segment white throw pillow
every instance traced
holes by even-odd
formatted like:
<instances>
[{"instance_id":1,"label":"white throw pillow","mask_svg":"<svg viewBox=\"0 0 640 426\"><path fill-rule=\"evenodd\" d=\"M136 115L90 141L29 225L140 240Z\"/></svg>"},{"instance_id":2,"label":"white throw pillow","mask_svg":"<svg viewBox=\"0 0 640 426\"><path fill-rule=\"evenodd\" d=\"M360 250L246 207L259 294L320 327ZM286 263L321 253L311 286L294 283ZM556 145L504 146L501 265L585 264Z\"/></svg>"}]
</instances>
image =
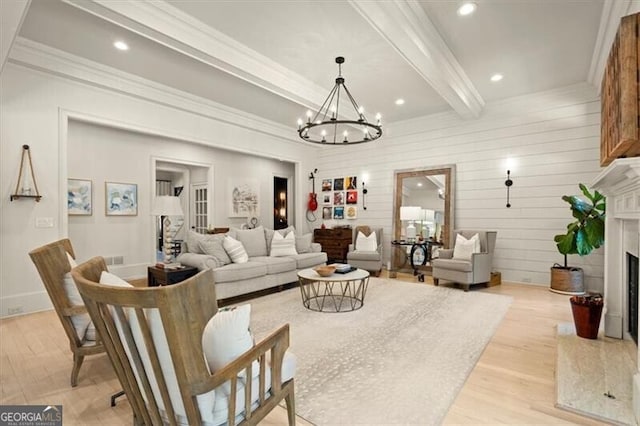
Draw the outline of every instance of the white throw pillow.
<instances>
[{"instance_id":1,"label":"white throw pillow","mask_svg":"<svg viewBox=\"0 0 640 426\"><path fill-rule=\"evenodd\" d=\"M225 250L230 257L233 263L248 263L248 255L241 242L229 236L226 236L223 242L223 246Z\"/></svg>"},{"instance_id":2,"label":"white throw pillow","mask_svg":"<svg viewBox=\"0 0 640 426\"><path fill-rule=\"evenodd\" d=\"M310 232L301 236L295 236L295 245L297 254L304 253L308 253L312 251L312 246L313 236Z\"/></svg>"},{"instance_id":3,"label":"white throw pillow","mask_svg":"<svg viewBox=\"0 0 640 426\"><path fill-rule=\"evenodd\" d=\"M70 303L75 306L84 306L84 302L70 273L66 273L63 278L63 289ZM82 340L86 337L87 328L92 323L88 313L84 313L71 316L71 320L74 328L79 339ZM74 268L78 265L71 255L67 251L66 255L71 268Z\"/></svg>"},{"instance_id":4,"label":"white throw pillow","mask_svg":"<svg viewBox=\"0 0 640 426\"><path fill-rule=\"evenodd\" d=\"M296 242L296 238L294 232L289 232L285 238L279 232L275 232L272 240L270 254L271 257L279 257L293 255L297 255L296 247L295 246Z\"/></svg>"},{"instance_id":5,"label":"white throw pillow","mask_svg":"<svg viewBox=\"0 0 640 426\"><path fill-rule=\"evenodd\" d=\"M356 239L355 250L362 251L376 251L378 245L375 231L368 236L366 236L359 230Z\"/></svg>"},{"instance_id":6,"label":"white throw pillow","mask_svg":"<svg viewBox=\"0 0 640 426\"><path fill-rule=\"evenodd\" d=\"M208 365L212 373L220 369L237 358L245 352L253 347L253 339L249 329L250 321L251 305L247 304L227 310L219 310L209 321L203 330L202 343L203 351Z\"/></svg>"},{"instance_id":7,"label":"white throw pillow","mask_svg":"<svg viewBox=\"0 0 640 426\"><path fill-rule=\"evenodd\" d=\"M471 260L472 254L475 253L480 253L480 246L479 235L475 234L468 240L463 236L461 234L457 234L453 255L453 259L467 260Z\"/></svg>"}]
</instances>

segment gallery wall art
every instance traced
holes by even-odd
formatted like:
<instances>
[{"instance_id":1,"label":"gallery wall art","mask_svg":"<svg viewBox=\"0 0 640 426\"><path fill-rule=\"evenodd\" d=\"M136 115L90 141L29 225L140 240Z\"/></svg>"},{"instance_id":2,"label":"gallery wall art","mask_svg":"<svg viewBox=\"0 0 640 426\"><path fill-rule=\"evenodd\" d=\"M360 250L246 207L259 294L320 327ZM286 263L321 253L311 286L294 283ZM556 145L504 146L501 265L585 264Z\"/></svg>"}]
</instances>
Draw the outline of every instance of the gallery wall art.
<instances>
[{"instance_id":1,"label":"gallery wall art","mask_svg":"<svg viewBox=\"0 0 640 426\"><path fill-rule=\"evenodd\" d=\"M68 181L67 191L68 195L68 215L92 215L92 180L74 179L69 178Z\"/></svg>"},{"instance_id":2,"label":"gallery wall art","mask_svg":"<svg viewBox=\"0 0 640 426\"><path fill-rule=\"evenodd\" d=\"M105 211L107 216L135 216L138 212L138 205L137 184L108 182L105 182Z\"/></svg>"},{"instance_id":3,"label":"gallery wall art","mask_svg":"<svg viewBox=\"0 0 640 426\"><path fill-rule=\"evenodd\" d=\"M229 208L229 217L259 217L259 181L255 179L249 179L235 178L229 180L228 190Z\"/></svg>"}]
</instances>

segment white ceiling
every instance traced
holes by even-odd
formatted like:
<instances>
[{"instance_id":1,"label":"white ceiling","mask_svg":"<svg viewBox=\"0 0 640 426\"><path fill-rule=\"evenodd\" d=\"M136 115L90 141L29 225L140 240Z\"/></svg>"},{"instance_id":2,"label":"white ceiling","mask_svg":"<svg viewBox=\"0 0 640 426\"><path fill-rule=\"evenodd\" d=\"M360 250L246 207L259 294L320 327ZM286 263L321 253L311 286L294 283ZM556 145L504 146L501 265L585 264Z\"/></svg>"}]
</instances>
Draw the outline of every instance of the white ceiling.
<instances>
[{"instance_id":1,"label":"white ceiling","mask_svg":"<svg viewBox=\"0 0 640 426\"><path fill-rule=\"evenodd\" d=\"M600 40L611 9L607 3L630 3L621 0L476 0L479 9L472 16L462 17L455 14L459 1L434 0L358 1L350 0L234 1L170 0L166 1L32 0L19 33L20 37L41 43L292 127L305 110L323 102L337 75L336 56L344 56L343 75L349 90L370 115L381 112L386 123L454 109L464 117L479 116L486 102L588 81L590 69L606 43ZM126 41L131 49L126 52L117 51L112 45L117 38ZM488 78L497 71L505 75L500 83L492 83ZM405 106L395 106L396 98L405 98Z\"/></svg>"}]
</instances>

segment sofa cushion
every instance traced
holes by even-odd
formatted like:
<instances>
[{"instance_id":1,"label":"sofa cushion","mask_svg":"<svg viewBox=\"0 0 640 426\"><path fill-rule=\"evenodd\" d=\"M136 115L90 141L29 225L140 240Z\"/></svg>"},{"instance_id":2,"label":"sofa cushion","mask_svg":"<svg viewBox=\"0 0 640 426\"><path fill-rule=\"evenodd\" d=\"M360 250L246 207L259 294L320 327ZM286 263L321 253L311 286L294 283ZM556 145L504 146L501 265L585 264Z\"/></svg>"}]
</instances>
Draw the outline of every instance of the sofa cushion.
<instances>
[{"instance_id":1,"label":"sofa cushion","mask_svg":"<svg viewBox=\"0 0 640 426\"><path fill-rule=\"evenodd\" d=\"M292 232L288 233L284 238L278 231L273 235L270 252L269 256L274 257L280 257L294 255L298 254L296 250L295 243L295 234Z\"/></svg>"},{"instance_id":2,"label":"sofa cushion","mask_svg":"<svg viewBox=\"0 0 640 426\"><path fill-rule=\"evenodd\" d=\"M323 264L327 263L327 256L325 252L315 252L313 253L306 253L298 254L294 256L290 256L290 258L295 259L297 265L297 269L303 269L312 267Z\"/></svg>"},{"instance_id":3,"label":"sofa cushion","mask_svg":"<svg viewBox=\"0 0 640 426\"><path fill-rule=\"evenodd\" d=\"M277 232L281 234L282 236L286 236L289 232L294 232L295 234L295 229L293 226L289 226L289 227L275 231L271 229L266 228L264 229L267 248L270 250L271 245L274 233ZM269 251L268 255L270 255L270 251Z\"/></svg>"},{"instance_id":4,"label":"sofa cushion","mask_svg":"<svg viewBox=\"0 0 640 426\"><path fill-rule=\"evenodd\" d=\"M295 247L297 253L308 253L312 251L311 245L313 240L313 236L310 232L301 236L295 235Z\"/></svg>"},{"instance_id":5,"label":"sofa cushion","mask_svg":"<svg viewBox=\"0 0 640 426\"><path fill-rule=\"evenodd\" d=\"M264 263L250 261L241 264L235 263L230 264L219 268L213 269L214 281L215 283L231 282L248 279L259 277L261 277L267 274L267 265Z\"/></svg>"},{"instance_id":6,"label":"sofa cushion","mask_svg":"<svg viewBox=\"0 0 640 426\"><path fill-rule=\"evenodd\" d=\"M265 256L261 257L256 257L250 258L251 262L255 262L262 263L266 265L268 274L275 274L287 272L294 270L296 270L297 264L294 258L288 257L276 257Z\"/></svg>"},{"instance_id":7,"label":"sofa cushion","mask_svg":"<svg viewBox=\"0 0 640 426\"><path fill-rule=\"evenodd\" d=\"M463 260L470 260L473 253L480 253L480 244L479 235L476 233L468 240L463 236L461 234L457 234L455 243L454 247L453 258Z\"/></svg>"},{"instance_id":8,"label":"sofa cushion","mask_svg":"<svg viewBox=\"0 0 640 426\"><path fill-rule=\"evenodd\" d=\"M358 231L355 244L355 249L363 251L376 251L378 245L375 232L370 233L367 237L362 232Z\"/></svg>"},{"instance_id":9,"label":"sofa cushion","mask_svg":"<svg viewBox=\"0 0 640 426\"><path fill-rule=\"evenodd\" d=\"M457 259L432 259L432 266L434 267L463 272L472 272L473 270L471 261Z\"/></svg>"},{"instance_id":10,"label":"sofa cushion","mask_svg":"<svg viewBox=\"0 0 640 426\"><path fill-rule=\"evenodd\" d=\"M233 262L224 248L223 244L225 236L224 234L214 234L205 236L198 241L199 248L201 253L209 255L215 258L218 262L217 267L226 265Z\"/></svg>"},{"instance_id":11,"label":"sofa cushion","mask_svg":"<svg viewBox=\"0 0 640 426\"><path fill-rule=\"evenodd\" d=\"M267 245L265 235L264 228L260 226L254 229L245 229L247 230L233 228L229 232L230 236L241 242L250 257L259 256L264 256L268 255Z\"/></svg>"},{"instance_id":12,"label":"sofa cushion","mask_svg":"<svg viewBox=\"0 0 640 426\"><path fill-rule=\"evenodd\" d=\"M204 254L200 246L200 242L205 236L196 232L192 230L187 230L185 241L187 250L189 253Z\"/></svg>"},{"instance_id":13,"label":"sofa cushion","mask_svg":"<svg viewBox=\"0 0 640 426\"><path fill-rule=\"evenodd\" d=\"M366 261L368 260L372 261L376 261L380 260L381 255L377 251L373 251L355 250L347 254L347 259L354 259Z\"/></svg>"},{"instance_id":14,"label":"sofa cushion","mask_svg":"<svg viewBox=\"0 0 640 426\"><path fill-rule=\"evenodd\" d=\"M223 241L223 247L230 257L233 263L239 264L248 262L248 255L241 242L227 235Z\"/></svg>"}]
</instances>

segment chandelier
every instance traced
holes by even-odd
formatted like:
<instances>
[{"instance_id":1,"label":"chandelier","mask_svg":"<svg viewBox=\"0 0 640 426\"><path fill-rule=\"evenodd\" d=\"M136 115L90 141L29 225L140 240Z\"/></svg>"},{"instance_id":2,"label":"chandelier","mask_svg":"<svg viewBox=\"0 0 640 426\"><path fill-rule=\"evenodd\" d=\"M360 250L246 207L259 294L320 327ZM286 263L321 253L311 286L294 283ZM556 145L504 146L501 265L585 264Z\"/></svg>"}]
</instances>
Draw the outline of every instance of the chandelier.
<instances>
[{"instance_id":1,"label":"chandelier","mask_svg":"<svg viewBox=\"0 0 640 426\"><path fill-rule=\"evenodd\" d=\"M341 66L345 61L344 57L336 57L335 61L338 65L338 76L335 80L335 85L315 115L310 110L306 112L307 120L305 124L302 119L298 119L298 134L304 141L321 144L348 145L374 141L382 136L381 114L376 114L376 124L369 123L364 114L364 108L358 105L344 83L344 79L341 74ZM351 113L352 119L347 115L340 115L339 107L341 99L341 91L345 94L353 109L355 114Z\"/></svg>"}]
</instances>

